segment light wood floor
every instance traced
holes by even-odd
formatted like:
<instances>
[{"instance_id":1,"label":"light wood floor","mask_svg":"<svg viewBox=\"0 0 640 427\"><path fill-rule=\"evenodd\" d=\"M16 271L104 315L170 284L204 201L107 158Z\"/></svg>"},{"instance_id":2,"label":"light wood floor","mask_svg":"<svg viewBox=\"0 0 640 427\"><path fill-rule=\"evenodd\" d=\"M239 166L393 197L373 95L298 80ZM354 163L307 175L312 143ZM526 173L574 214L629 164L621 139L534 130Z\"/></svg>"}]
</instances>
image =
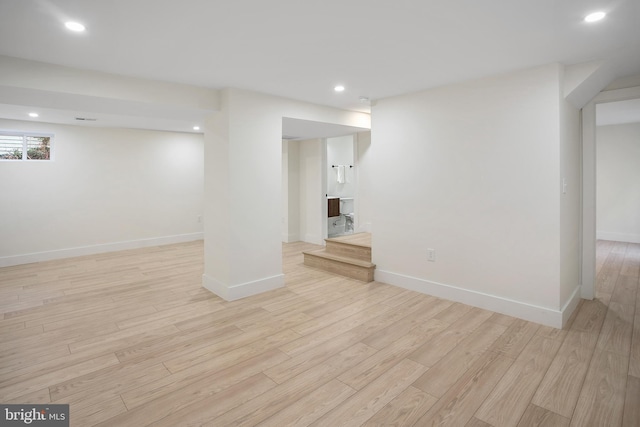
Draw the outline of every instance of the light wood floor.
<instances>
[{"instance_id":1,"label":"light wood floor","mask_svg":"<svg viewBox=\"0 0 640 427\"><path fill-rule=\"evenodd\" d=\"M566 330L555 329L378 283L365 284L304 267L300 251L314 246L298 243L283 245L287 288L228 303L201 288L202 242L198 242L26 265L0 269L0 403L70 403L72 426L256 426L434 426L640 426L640 320L638 278L640 271L640 245L598 242L598 299L583 302Z\"/></svg>"}]
</instances>

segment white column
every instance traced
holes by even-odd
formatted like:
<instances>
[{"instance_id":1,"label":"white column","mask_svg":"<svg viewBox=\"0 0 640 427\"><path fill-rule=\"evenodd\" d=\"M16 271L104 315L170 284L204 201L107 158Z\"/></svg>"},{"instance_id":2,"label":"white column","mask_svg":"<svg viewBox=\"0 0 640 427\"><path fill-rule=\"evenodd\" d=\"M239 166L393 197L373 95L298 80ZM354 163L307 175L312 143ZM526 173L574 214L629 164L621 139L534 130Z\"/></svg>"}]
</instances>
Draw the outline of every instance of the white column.
<instances>
[{"instance_id":1,"label":"white column","mask_svg":"<svg viewBox=\"0 0 640 427\"><path fill-rule=\"evenodd\" d=\"M255 108L244 92L227 89L222 91L220 112L213 115L205 124L205 271L203 277L203 286L226 300L234 300L284 286L280 228L281 210L281 115L265 113L263 108Z\"/></svg>"}]
</instances>

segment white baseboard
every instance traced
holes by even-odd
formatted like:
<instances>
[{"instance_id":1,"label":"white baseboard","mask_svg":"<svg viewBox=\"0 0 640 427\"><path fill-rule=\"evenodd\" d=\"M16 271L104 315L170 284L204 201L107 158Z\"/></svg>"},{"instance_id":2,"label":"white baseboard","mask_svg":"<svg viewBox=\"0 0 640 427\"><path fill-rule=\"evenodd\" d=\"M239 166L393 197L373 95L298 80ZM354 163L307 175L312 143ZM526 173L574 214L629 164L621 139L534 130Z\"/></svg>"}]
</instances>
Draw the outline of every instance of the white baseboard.
<instances>
[{"instance_id":1,"label":"white baseboard","mask_svg":"<svg viewBox=\"0 0 640 427\"><path fill-rule=\"evenodd\" d=\"M375 269L375 280L418 292L496 312L556 328L562 328L579 302L581 288L577 287L569 301L561 310L555 310L470 290L417 278L382 270Z\"/></svg>"},{"instance_id":2,"label":"white baseboard","mask_svg":"<svg viewBox=\"0 0 640 427\"><path fill-rule=\"evenodd\" d=\"M286 243L295 242L299 241L300 240L298 234L284 234L283 232L282 237L282 241Z\"/></svg>"},{"instance_id":3,"label":"white baseboard","mask_svg":"<svg viewBox=\"0 0 640 427\"><path fill-rule=\"evenodd\" d=\"M305 234L302 240L304 242L319 245L324 245L324 240L321 236L313 234Z\"/></svg>"},{"instance_id":4,"label":"white baseboard","mask_svg":"<svg viewBox=\"0 0 640 427\"><path fill-rule=\"evenodd\" d=\"M255 281L245 283L231 286L226 285L216 279L203 273L202 281L203 287L227 301L232 301L258 294L283 287L284 287L284 274L282 274Z\"/></svg>"},{"instance_id":5,"label":"white baseboard","mask_svg":"<svg viewBox=\"0 0 640 427\"><path fill-rule=\"evenodd\" d=\"M581 299L581 294L582 290L581 286L577 286L571 296L567 302L561 310L562 314L562 328L566 325L569 319L574 312L578 305Z\"/></svg>"},{"instance_id":6,"label":"white baseboard","mask_svg":"<svg viewBox=\"0 0 640 427\"><path fill-rule=\"evenodd\" d=\"M621 242L636 243L640 243L640 234L632 234L612 232L600 231L596 231L596 239L601 240L617 241Z\"/></svg>"},{"instance_id":7,"label":"white baseboard","mask_svg":"<svg viewBox=\"0 0 640 427\"><path fill-rule=\"evenodd\" d=\"M70 248L4 257L0 257L0 268L5 267L45 261L110 252L156 246L200 240L204 238L203 232L152 238L135 240L79 247Z\"/></svg>"}]
</instances>

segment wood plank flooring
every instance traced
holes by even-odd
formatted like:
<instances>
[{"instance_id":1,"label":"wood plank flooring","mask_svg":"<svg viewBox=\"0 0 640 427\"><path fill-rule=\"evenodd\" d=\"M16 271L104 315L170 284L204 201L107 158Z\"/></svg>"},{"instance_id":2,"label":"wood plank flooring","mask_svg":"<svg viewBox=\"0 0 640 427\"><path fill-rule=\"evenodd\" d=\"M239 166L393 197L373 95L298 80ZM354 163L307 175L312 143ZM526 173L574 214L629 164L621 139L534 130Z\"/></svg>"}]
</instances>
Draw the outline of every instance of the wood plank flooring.
<instances>
[{"instance_id":1,"label":"wood plank flooring","mask_svg":"<svg viewBox=\"0 0 640 427\"><path fill-rule=\"evenodd\" d=\"M226 302L201 287L203 244L196 242L82 257L0 269L0 403L70 403L72 426L435 426L640 426L640 252L640 245L601 241L597 245L597 299L582 302L565 330L559 330L375 282L366 284L303 266L301 251L318 247L300 242L282 245L287 287L234 302Z\"/></svg>"}]
</instances>

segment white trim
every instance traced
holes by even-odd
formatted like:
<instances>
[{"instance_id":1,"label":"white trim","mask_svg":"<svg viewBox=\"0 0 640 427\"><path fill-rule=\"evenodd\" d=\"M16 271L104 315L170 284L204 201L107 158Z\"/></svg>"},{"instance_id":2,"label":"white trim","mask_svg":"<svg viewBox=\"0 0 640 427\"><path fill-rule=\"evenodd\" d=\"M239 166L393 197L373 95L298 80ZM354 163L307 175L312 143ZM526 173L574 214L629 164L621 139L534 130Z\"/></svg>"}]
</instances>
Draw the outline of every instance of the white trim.
<instances>
[{"instance_id":1,"label":"white trim","mask_svg":"<svg viewBox=\"0 0 640 427\"><path fill-rule=\"evenodd\" d=\"M469 305L504 314L556 328L562 328L579 302L580 296L579 287L576 287L572 296L561 311L529 304L497 296L469 290L387 271L375 269L375 280L410 290Z\"/></svg>"},{"instance_id":2,"label":"white trim","mask_svg":"<svg viewBox=\"0 0 640 427\"><path fill-rule=\"evenodd\" d=\"M110 243L62 249L19 255L0 257L0 268L24 264L68 258L110 252L156 246L193 241L203 239L203 232L169 236Z\"/></svg>"},{"instance_id":3,"label":"white trim","mask_svg":"<svg viewBox=\"0 0 640 427\"><path fill-rule=\"evenodd\" d=\"M230 286L226 285L218 280L203 273L202 279L203 287L227 301L232 301L273 290L284 287L284 274L282 274L246 283Z\"/></svg>"},{"instance_id":4,"label":"white trim","mask_svg":"<svg viewBox=\"0 0 640 427\"><path fill-rule=\"evenodd\" d=\"M631 234L614 232L598 231L596 233L596 238L599 240L603 240L623 242L634 243L640 243L640 234Z\"/></svg>"},{"instance_id":5,"label":"white trim","mask_svg":"<svg viewBox=\"0 0 640 427\"><path fill-rule=\"evenodd\" d=\"M324 239L319 236L320 235L312 234L305 234L303 237L302 241L308 243L319 245L324 245ZM325 227L325 233L327 230L327 226L325 223L324 229Z\"/></svg>"},{"instance_id":6,"label":"white trim","mask_svg":"<svg viewBox=\"0 0 640 427\"><path fill-rule=\"evenodd\" d=\"M582 289L581 291L581 286L577 286L571 296L567 302L561 310L562 316L562 327L566 326L569 319L574 312L578 305L581 299Z\"/></svg>"},{"instance_id":7,"label":"white trim","mask_svg":"<svg viewBox=\"0 0 640 427\"><path fill-rule=\"evenodd\" d=\"M282 236L282 241L286 243L295 242L300 240L298 234L289 234L283 233Z\"/></svg>"},{"instance_id":8,"label":"white trim","mask_svg":"<svg viewBox=\"0 0 640 427\"><path fill-rule=\"evenodd\" d=\"M582 109L582 142L583 164L582 225L583 229L582 244L582 252L581 297L585 299L593 299L595 294L595 270L596 208L596 104L601 103L614 102L640 98L640 86L606 91L601 92Z\"/></svg>"}]
</instances>

